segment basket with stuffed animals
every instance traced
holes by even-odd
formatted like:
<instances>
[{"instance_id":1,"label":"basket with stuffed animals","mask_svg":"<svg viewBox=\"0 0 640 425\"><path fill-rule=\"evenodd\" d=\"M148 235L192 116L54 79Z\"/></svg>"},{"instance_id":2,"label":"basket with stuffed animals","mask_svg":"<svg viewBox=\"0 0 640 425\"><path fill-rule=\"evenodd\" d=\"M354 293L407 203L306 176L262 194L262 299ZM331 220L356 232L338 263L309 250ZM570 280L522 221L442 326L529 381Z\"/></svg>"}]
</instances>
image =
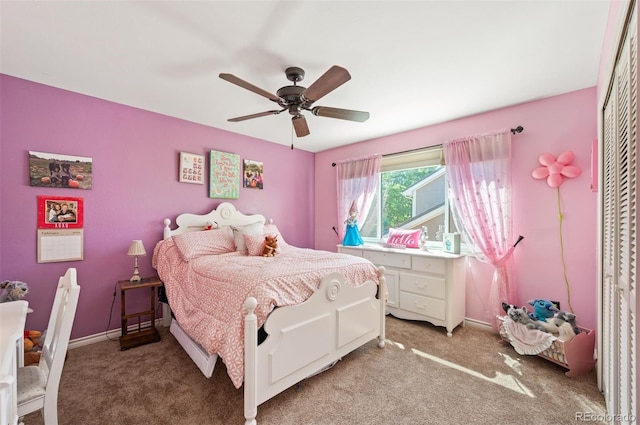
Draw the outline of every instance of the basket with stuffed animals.
<instances>
[{"instance_id":1,"label":"basket with stuffed animals","mask_svg":"<svg viewBox=\"0 0 640 425\"><path fill-rule=\"evenodd\" d=\"M533 308L533 312L528 312L526 305L520 308L503 302L502 306L506 316L498 316L500 334L502 339L510 343L519 354L538 356L569 369L565 374L569 377L576 377L588 372L594 367L595 331L577 326L575 314L560 310L555 303L548 300L536 299L528 302Z\"/></svg>"}]
</instances>

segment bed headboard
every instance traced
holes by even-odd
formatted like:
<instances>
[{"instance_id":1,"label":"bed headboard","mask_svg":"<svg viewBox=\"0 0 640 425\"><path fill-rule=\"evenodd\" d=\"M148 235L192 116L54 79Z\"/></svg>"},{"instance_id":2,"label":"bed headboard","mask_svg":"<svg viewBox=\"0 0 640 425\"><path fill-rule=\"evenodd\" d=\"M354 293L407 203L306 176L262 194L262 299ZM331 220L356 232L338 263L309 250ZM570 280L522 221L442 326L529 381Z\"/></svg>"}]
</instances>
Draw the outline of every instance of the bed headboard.
<instances>
[{"instance_id":1,"label":"bed headboard","mask_svg":"<svg viewBox=\"0 0 640 425\"><path fill-rule=\"evenodd\" d=\"M226 202L222 202L217 208L206 214L202 215L187 213L179 215L176 219L176 223L178 227L174 230L170 229L171 219L164 219L164 231L163 238L167 239L172 236L184 233L203 230L207 222L216 223L220 227L224 227L234 225L244 225L256 223L265 223L265 217L259 214L245 215L236 210L233 204Z\"/></svg>"}]
</instances>

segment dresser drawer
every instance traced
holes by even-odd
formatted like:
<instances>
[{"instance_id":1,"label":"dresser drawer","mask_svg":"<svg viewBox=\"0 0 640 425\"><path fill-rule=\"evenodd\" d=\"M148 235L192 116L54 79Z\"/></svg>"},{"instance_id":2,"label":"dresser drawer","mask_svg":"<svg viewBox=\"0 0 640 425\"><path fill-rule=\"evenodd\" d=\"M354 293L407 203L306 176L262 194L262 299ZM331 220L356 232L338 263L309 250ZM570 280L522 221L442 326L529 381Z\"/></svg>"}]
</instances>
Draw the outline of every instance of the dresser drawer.
<instances>
[{"instance_id":1,"label":"dresser drawer","mask_svg":"<svg viewBox=\"0 0 640 425\"><path fill-rule=\"evenodd\" d=\"M364 251L363 254L364 257L373 263L378 266L386 266L409 269L411 268L411 255L409 254L394 253L380 252L368 251Z\"/></svg>"},{"instance_id":2,"label":"dresser drawer","mask_svg":"<svg viewBox=\"0 0 640 425\"><path fill-rule=\"evenodd\" d=\"M446 260L441 259L437 258L427 257L419 257L417 256L413 258L412 267L413 270L423 272L435 274L439 274L444 275L446 271Z\"/></svg>"},{"instance_id":3,"label":"dresser drawer","mask_svg":"<svg viewBox=\"0 0 640 425\"><path fill-rule=\"evenodd\" d=\"M363 257L361 249L349 248L343 247L339 247L339 252L341 253L359 257Z\"/></svg>"},{"instance_id":4,"label":"dresser drawer","mask_svg":"<svg viewBox=\"0 0 640 425\"><path fill-rule=\"evenodd\" d=\"M400 308L409 311L441 320L445 320L445 313L446 309L444 300L435 299L405 292L400 292Z\"/></svg>"},{"instance_id":5,"label":"dresser drawer","mask_svg":"<svg viewBox=\"0 0 640 425\"><path fill-rule=\"evenodd\" d=\"M441 299L445 298L446 290L445 292L446 285L444 277L437 277L403 272L400 276L400 290L417 294Z\"/></svg>"}]
</instances>

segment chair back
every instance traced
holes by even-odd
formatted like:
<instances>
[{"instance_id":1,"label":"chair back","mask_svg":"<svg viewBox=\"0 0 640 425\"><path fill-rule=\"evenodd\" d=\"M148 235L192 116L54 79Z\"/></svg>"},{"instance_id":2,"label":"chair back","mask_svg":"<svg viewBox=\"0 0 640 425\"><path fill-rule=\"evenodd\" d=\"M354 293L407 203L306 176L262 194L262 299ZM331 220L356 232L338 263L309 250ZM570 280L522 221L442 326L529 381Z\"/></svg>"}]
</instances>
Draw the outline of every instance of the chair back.
<instances>
[{"instance_id":1,"label":"chair back","mask_svg":"<svg viewBox=\"0 0 640 425\"><path fill-rule=\"evenodd\" d=\"M72 329L79 297L80 287L77 282L77 273L75 268L69 268L64 276L60 277L57 288L43 346L39 367L43 369L47 378L46 393L56 399L60 380Z\"/></svg>"}]
</instances>

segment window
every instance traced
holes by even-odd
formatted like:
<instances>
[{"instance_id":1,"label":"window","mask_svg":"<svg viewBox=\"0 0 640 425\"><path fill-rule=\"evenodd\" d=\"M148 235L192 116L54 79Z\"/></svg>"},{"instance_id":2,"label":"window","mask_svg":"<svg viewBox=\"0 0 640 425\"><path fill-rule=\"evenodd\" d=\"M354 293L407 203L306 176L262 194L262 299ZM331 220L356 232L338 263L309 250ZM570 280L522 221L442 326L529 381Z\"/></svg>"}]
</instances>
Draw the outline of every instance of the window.
<instances>
[{"instance_id":1,"label":"window","mask_svg":"<svg viewBox=\"0 0 640 425\"><path fill-rule=\"evenodd\" d=\"M451 231L455 228L450 217L442 151L442 147L438 147L397 154L383 157L378 189L366 219L360 226L360 236L367 241L385 241L390 228L419 229L426 225L429 244L435 244L442 240L442 233Z\"/></svg>"}]
</instances>

